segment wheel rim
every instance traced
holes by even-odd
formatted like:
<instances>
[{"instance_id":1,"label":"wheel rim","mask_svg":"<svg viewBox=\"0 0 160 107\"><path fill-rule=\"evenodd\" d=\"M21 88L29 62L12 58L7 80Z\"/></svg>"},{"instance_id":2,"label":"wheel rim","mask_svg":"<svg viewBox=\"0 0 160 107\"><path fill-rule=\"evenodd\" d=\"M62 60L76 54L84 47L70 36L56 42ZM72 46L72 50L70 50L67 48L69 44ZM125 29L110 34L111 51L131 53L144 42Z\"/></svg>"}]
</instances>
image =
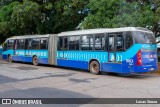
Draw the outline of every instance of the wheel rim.
<instances>
[{"instance_id":1,"label":"wheel rim","mask_svg":"<svg viewBox=\"0 0 160 107\"><path fill-rule=\"evenodd\" d=\"M12 58L13 57L9 56L9 62L12 62Z\"/></svg>"},{"instance_id":2,"label":"wheel rim","mask_svg":"<svg viewBox=\"0 0 160 107\"><path fill-rule=\"evenodd\" d=\"M38 63L38 61L36 57L34 59L33 57L33 62L36 66Z\"/></svg>"},{"instance_id":3,"label":"wheel rim","mask_svg":"<svg viewBox=\"0 0 160 107\"><path fill-rule=\"evenodd\" d=\"M92 69L93 72L98 72L98 65L97 64L93 64Z\"/></svg>"}]
</instances>

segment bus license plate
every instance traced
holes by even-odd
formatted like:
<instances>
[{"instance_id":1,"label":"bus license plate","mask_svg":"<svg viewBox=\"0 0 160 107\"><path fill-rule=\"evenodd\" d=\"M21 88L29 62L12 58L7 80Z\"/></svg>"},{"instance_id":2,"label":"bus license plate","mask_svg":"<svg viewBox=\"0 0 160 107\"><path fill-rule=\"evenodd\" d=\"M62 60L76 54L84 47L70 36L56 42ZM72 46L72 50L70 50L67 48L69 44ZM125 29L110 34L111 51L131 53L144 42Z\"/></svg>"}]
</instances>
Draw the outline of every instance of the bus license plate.
<instances>
[{"instance_id":1,"label":"bus license plate","mask_svg":"<svg viewBox=\"0 0 160 107\"><path fill-rule=\"evenodd\" d=\"M151 71L155 70L153 69L155 68L150 68Z\"/></svg>"}]
</instances>

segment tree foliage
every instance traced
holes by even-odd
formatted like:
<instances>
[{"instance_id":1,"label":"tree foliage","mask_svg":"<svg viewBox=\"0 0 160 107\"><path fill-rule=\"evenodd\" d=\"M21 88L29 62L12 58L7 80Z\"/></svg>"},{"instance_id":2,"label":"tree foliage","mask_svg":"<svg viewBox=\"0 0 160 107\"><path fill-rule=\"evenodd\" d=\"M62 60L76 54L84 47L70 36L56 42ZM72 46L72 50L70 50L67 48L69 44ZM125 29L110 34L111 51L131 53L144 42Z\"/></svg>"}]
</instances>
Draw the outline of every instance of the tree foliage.
<instances>
[{"instance_id":1,"label":"tree foliage","mask_svg":"<svg viewBox=\"0 0 160 107\"><path fill-rule=\"evenodd\" d=\"M153 0L155 1L147 0L142 0L144 1L136 0L90 0L88 7L90 10L90 11L87 17L85 17L80 27L83 29L90 28L94 28L105 27L109 28L120 27L126 27L131 26L138 27L142 27L150 29L156 33L157 37L159 33L157 32L160 32L160 15L159 6L160 0Z\"/></svg>"},{"instance_id":2,"label":"tree foliage","mask_svg":"<svg viewBox=\"0 0 160 107\"><path fill-rule=\"evenodd\" d=\"M78 28L80 29L99 28L105 27L108 28L120 27L131 26L145 27L150 29L154 31L156 35L160 35L160 0L0 0L0 38L1 36L0 42L4 41L8 37L16 35L37 34L58 33L63 31L74 30Z\"/></svg>"},{"instance_id":3,"label":"tree foliage","mask_svg":"<svg viewBox=\"0 0 160 107\"><path fill-rule=\"evenodd\" d=\"M83 20L86 15L85 13L81 13L79 12L84 10L88 2L87 1L89 0L1 0L0 3L0 36L4 39L0 41L1 42L8 37L16 35L35 34L37 34L58 33L63 31L72 30L76 29L79 23Z\"/></svg>"}]
</instances>

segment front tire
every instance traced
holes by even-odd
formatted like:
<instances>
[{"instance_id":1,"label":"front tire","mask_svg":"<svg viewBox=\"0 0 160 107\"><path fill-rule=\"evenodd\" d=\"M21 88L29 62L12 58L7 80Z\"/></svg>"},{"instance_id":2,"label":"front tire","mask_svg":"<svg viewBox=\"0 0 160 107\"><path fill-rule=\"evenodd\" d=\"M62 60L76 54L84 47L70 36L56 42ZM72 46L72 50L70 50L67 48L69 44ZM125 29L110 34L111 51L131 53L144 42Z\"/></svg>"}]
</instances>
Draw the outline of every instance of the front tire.
<instances>
[{"instance_id":1,"label":"front tire","mask_svg":"<svg viewBox=\"0 0 160 107\"><path fill-rule=\"evenodd\" d=\"M98 62L97 61L93 61L90 63L89 70L92 74L98 75L99 73L100 75L100 66Z\"/></svg>"},{"instance_id":2,"label":"front tire","mask_svg":"<svg viewBox=\"0 0 160 107\"><path fill-rule=\"evenodd\" d=\"M38 59L35 55L32 60L33 65L38 66Z\"/></svg>"},{"instance_id":3,"label":"front tire","mask_svg":"<svg viewBox=\"0 0 160 107\"><path fill-rule=\"evenodd\" d=\"M10 55L8 55L8 62L10 62L11 64L12 60L12 56Z\"/></svg>"}]
</instances>

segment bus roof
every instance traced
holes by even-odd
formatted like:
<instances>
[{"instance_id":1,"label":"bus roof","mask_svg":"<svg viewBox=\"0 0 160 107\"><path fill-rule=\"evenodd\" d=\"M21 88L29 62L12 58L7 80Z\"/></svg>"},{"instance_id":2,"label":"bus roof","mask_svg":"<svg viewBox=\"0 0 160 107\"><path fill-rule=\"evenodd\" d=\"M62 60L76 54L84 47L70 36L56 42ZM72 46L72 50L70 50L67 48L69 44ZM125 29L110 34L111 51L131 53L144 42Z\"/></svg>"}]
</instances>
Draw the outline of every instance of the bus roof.
<instances>
[{"instance_id":1,"label":"bus roof","mask_svg":"<svg viewBox=\"0 0 160 107\"><path fill-rule=\"evenodd\" d=\"M47 34L45 35L31 35L19 36L14 36L7 39L7 40L10 39L20 39L33 38L38 38L49 37L50 35L51 34Z\"/></svg>"},{"instance_id":2,"label":"bus roof","mask_svg":"<svg viewBox=\"0 0 160 107\"><path fill-rule=\"evenodd\" d=\"M64 36L79 35L89 34L104 33L111 33L118 32L133 31L140 31L144 32L153 33L153 32L145 28L139 27L125 27L121 28L105 28L91 29L81 30L73 31L63 32L57 35L60 36Z\"/></svg>"},{"instance_id":3,"label":"bus roof","mask_svg":"<svg viewBox=\"0 0 160 107\"><path fill-rule=\"evenodd\" d=\"M89 34L104 33L113 33L118 32L133 31L140 31L149 33L153 33L153 32L145 28L139 27L124 27L122 28L104 28L90 29L80 30L74 31L70 31L59 33L58 36L65 36L80 35ZM14 36L10 38L9 38L6 40L13 39L20 39L33 38L37 38L48 37L53 34L47 34L45 35L30 35L18 36Z\"/></svg>"}]
</instances>

